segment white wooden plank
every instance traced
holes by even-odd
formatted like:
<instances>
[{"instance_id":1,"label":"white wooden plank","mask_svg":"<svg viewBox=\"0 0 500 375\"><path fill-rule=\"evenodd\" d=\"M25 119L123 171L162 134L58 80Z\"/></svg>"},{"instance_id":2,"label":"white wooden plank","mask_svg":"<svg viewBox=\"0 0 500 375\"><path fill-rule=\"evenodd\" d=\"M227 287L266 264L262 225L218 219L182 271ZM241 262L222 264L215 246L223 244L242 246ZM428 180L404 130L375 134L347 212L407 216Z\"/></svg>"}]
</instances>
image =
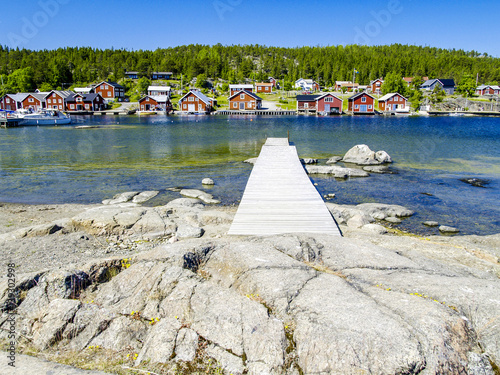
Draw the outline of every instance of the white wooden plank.
<instances>
[{"instance_id":1,"label":"white wooden plank","mask_svg":"<svg viewBox=\"0 0 500 375\"><path fill-rule=\"evenodd\" d=\"M340 235L339 229L318 192L311 182L300 162L295 146L291 146L286 138L268 138L254 166L237 212L228 234L237 235L267 235L287 233L324 233Z\"/></svg>"}]
</instances>

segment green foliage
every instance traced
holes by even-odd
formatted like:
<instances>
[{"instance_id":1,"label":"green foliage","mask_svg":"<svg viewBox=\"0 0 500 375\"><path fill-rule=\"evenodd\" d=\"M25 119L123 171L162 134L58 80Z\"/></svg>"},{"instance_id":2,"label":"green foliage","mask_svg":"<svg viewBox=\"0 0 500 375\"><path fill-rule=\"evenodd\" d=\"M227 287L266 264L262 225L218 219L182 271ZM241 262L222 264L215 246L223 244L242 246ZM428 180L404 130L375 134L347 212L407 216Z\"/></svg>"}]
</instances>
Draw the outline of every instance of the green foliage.
<instances>
[{"instance_id":1,"label":"green foliage","mask_svg":"<svg viewBox=\"0 0 500 375\"><path fill-rule=\"evenodd\" d=\"M384 95L388 93L399 93L404 96L408 95L407 94L407 85L400 74L396 72L390 72L385 78L381 88Z\"/></svg>"},{"instance_id":2,"label":"green foliage","mask_svg":"<svg viewBox=\"0 0 500 375\"><path fill-rule=\"evenodd\" d=\"M460 82L457 87L457 92L465 96L471 96L475 93L476 85L476 81L472 75L467 74L463 76Z\"/></svg>"},{"instance_id":3,"label":"green foliage","mask_svg":"<svg viewBox=\"0 0 500 375\"><path fill-rule=\"evenodd\" d=\"M146 77L142 77L138 79L137 83L136 88L140 95L141 94L143 95L147 94L147 90L150 85L151 85L151 81L147 78Z\"/></svg>"},{"instance_id":4,"label":"green foliage","mask_svg":"<svg viewBox=\"0 0 500 375\"><path fill-rule=\"evenodd\" d=\"M7 86L11 92L28 92L34 90L33 83L33 69L29 66L22 69L16 69L13 73L8 76Z\"/></svg>"},{"instance_id":5,"label":"green foliage","mask_svg":"<svg viewBox=\"0 0 500 375\"><path fill-rule=\"evenodd\" d=\"M54 50L43 50L11 49L0 45L0 73L8 77L14 73L14 87L10 88L6 79L3 84L11 91L18 91L18 87L34 89L47 82L52 88L61 87L66 88L75 83L82 82L90 83L109 79L122 80L126 71L138 71L140 76L148 78L153 71L171 71L178 79L183 74L185 83L203 73L209 78L220 78L231 83L243 82L249 78L264 80L269 76L290 82L303 78L319 79L326 87L334 86L335 81L352 80L353 69L357 68L356 82L366 83L377 77L387 78L390 72L402 76L421 76L454 78L456 82L461 82L466 75L474 76L479 72L482 82L500 82L499 58L481 55L474 51L453 50L396 44L388 46L367 46L349 45L343 46L282 48L257 45L237 45L223 46L219 44L211 46L195 44L162 49L130 51L122 49L108 49L104 50L87 47L61 48ZM31 67L31 72L23 70Z\"/></svg>"},{"instance_id":6,"label":"green foliage","mask_svg":"<svg viewBox=\"0 0 500 375\"><path fill-rule=\"evenodd\" d=\"M419 89L424 82L423 78L422 77L417 75L418 76L414 76L412 81L410 85L410 89L412 89L419 90Z\"/></svg>"},{"instance_id":7,"label":"green foliage","mask_svg":"<svg viewBox=\"0 0 500 375\"><path fill-rule=\"evenodd\" d=\"M291 82L287 81L285 81L284 86L284 90L287 91L291 91L293 89L292 84Z\"/></svg>"},{"instance_id":8,"label":"green foliage","mask_svg":"<svg viewBox=\"0 0 500 375\"><path fill-rule=\"evenodd\" d=\"M208 80L207 79L207 75L203 73L197 76L196 83L196 87L201 88L207 88L209 84Z\"/></svg>"},{"instance_id":9,"label":"green foliage","mask_svg":"<svg viewBox=\"0 0 500 375\"><path fill-rule=\"evenodd\" d=\"M53 90L53 86L50 83L44 82L42 84L38 86L38 90L42 92L51 92L49 91Z\"/></svg>"},{"instance_id":10,"label":"green foliage","mask_svg":"<svg viewBox=\"0 0 500 375\"><path fill-rule=\"evenodd\" d=\"M419 109L423 97L423 93L417 88L414 88L409 91L410 96L409 99L410 100L412 109L416 111L417 110Z\"/></svg>"},{"instance_id":11,"label":"green foliage","mask_svg":"<svg viewBox=\"0 0 500 375\"><path fill-rule=\"evenodd\" d=\"M221 87L221 91L225 93L227 93L229 90L229 84L225 83L223 83Z\"/></svg>"},{"instance_id":12,"label":"green foliage","mask_svg":"<svg viewBox=\"0 0 500 375\"><path fill-rule=\"evenodd\" d=\"M443 100L446 96L446 94L441 85L437 84L433 90L431 95L430 96L430 100L434 103L439 103L443 101Z\"/></svg>"}]
</instances>

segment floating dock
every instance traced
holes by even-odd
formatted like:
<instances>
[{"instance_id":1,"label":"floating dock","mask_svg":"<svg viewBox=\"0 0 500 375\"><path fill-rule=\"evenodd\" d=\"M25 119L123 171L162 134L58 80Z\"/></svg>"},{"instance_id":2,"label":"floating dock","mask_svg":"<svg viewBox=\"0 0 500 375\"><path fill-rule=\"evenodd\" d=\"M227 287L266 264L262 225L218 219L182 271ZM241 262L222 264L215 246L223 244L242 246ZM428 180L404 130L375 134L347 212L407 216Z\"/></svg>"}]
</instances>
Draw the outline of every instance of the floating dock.
<instances>
[{"instance_id":1,"label":"floating dock","mask_svg":"<svg viewBox=\"0 0 500 375\"><path fill-rule=\"evenodd\" d=\"M339 228L326 206L321 196L313 185L299 159L295 146L289 144L288 138L268 138L253 168L236 214L228 234L233 235L272 235L288 233L320 233L324 234L341 235Z\"/></svg>"}]
</instances>

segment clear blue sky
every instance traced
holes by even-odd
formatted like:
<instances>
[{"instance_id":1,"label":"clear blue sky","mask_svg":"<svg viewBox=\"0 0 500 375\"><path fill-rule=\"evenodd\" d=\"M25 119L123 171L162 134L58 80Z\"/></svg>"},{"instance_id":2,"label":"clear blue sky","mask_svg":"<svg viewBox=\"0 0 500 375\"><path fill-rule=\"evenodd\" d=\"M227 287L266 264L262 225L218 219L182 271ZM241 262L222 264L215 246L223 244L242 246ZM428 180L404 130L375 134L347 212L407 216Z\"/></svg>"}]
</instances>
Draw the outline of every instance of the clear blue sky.
<instances>
[{"instance_id":1,"label":"clear blue sky","mask_svg":"<svg viewBox=\"0 0 500 375\"><path fill-rule=\"evenodd\" d=\"M309 45L314 46L357 44L382 45L395 43L432 46L453 49L473 50L500 58L500 44L498 40L500 0L360 0L356 1L332 0L285 1L279 0L189 0L185 1L153 0L107 0L101 1L49 0L18 1L3 1L0 17L0 45L33 49L52 49L69 46L88 46L100 48L153 49L194 43L203 44L257 44L288 47Z\"/></svg>"}]
</instances>

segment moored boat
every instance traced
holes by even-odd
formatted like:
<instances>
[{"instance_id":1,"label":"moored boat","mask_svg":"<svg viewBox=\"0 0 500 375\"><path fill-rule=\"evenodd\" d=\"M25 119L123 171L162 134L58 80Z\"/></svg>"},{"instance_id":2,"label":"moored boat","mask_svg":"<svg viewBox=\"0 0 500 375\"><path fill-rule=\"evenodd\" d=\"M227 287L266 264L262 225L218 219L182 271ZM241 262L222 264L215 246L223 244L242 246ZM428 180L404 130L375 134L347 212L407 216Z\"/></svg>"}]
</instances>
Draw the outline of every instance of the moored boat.
<instances>
[{"instance_id":1,"label":"moored boat","mask_svg":"<svg viewBox=\"0 0 500 375\"><path fill-rule=\"evenodd\" d=\"M69 124L73 121L69 115L56 110L42 110L42 111L34 113L22 115L22 119L20 123L21 126L27 126L50 125L64 125Z\"/></svg>"}]
</instances>

